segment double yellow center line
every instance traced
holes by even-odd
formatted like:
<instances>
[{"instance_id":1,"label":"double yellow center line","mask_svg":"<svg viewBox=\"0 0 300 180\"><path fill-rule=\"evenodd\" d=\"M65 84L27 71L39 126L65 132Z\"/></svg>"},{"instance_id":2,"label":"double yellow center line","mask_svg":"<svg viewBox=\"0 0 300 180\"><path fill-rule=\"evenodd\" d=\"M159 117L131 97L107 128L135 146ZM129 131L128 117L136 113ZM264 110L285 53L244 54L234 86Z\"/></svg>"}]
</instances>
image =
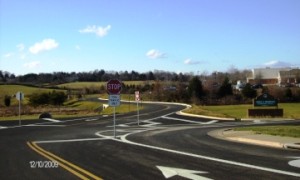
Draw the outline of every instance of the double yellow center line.
<instances>
[{"instance_id":1,"label":"double yellow center line","mask_svg":"<svg viewBox=\"0 0 300 180\"><path fill-rule=\"evenodd\" d=\"M103 179L83 169L78 166L71 163L49 152L43 149L34 142L27 142L27 145L33 150L44 157L52 161L56 161L60 164L58 165L63 168L81 179L87 180L90 179L101 180Z\"/></svg>"}]
</instances>

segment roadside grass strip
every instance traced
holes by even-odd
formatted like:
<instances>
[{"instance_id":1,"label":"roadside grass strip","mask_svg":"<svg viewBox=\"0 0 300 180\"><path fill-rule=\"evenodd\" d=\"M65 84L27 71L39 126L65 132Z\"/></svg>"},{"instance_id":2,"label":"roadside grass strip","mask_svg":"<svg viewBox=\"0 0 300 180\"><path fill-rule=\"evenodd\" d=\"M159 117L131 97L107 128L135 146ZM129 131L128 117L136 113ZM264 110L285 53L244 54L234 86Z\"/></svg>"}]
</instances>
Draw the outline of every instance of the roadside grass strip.
<instances>
[{"instance_id":1,"label":"roadside grass strip","mask_svg":"<svg viewBox=\"0 0 300 180\"><path fill-rule=\"evenodd\" d=\"M97 180L101 180L103 179L83 169L76 165L61 158L43 149L34 142L27 142L27 145L33 150L42 156L52 161L54 161L58 162L60 167L64 168L66 170L79 178L84 180L93 179Z\"/></svg>"}]
</instances>

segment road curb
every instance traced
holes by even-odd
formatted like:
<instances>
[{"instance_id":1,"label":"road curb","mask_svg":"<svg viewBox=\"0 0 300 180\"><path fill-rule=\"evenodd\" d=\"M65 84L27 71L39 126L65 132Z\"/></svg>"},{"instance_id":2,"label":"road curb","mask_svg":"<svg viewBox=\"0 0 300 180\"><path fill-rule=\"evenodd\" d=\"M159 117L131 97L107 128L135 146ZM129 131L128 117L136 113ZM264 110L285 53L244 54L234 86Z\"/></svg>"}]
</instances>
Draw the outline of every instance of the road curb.
<instances>
[{"instance_id":1,"label":"road curb","mask_svg":"<svg viewBox=\"0 0 300 180\"><path fill-rule=\"evenodd\" d=\"M292 143L287 143L283 144L283 147L287 149L289 148L290 149L295 149L300 150L300 144Z\"/></svg>"},{"instance_id":2,"label":"road curb","mask_svg":"<svg viewBox=\"0 0 300 180\"><path fill-rule=\"evenodd\" d=\"M274 141L270 141L262 140L259 139L259 135L257 138L250 138L238 136L237 135L230 137L226 136L224 132L232 130L231 128L228 128L224 129L214 130L207 133L209 136L220 139L229 141L238 142L244 143L257 145L270 147L288 149L293 149L300 150L300 143L282 143Z\"/></svg>"},{"instance_id":3,"label":"road curb","mask_svg":"<svg viewBox=\"0 0 300 180\"><path fill-rule=\"evenodd\" d=\"M220 120L229 121L233 121L236 119L232 118L226 118L216 117L210 116L200 115L187 113L180 111L179 110L176 114L185 116L196 117L210 119Z\"/></svg>"}]
</instances>

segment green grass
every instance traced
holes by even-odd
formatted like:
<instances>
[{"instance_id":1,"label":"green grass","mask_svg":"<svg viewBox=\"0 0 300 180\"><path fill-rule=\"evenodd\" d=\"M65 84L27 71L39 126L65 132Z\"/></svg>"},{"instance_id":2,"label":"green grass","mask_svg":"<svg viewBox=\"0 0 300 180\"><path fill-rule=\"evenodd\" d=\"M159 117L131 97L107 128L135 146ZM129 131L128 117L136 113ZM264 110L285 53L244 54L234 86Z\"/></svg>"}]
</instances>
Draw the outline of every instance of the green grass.
<instances>
[{"instance_id":1,"label":"green grass","mask_svg":"<svg viewBox=\"0 0 300 180\"><path fill-rule=\"evenodd\" d=\"M40 88L36 87L32 87L20 85L0 85L0 95L14 95L19 91L23 92L26 95L24 96L29 95L33 93L52 92L53 90L54 89ZM55 90L58 91L63 91L61 90Z\"/></svg>"},{"instance_id":2,"label":"green grass","mask_svg":"<svg viewBox=\"0 0 300 180\"><path fill-rule=\"evenodd\" d=\"M96 88L100 88L101 86L105 86L105 82L74 82L70 83L66 83L58 85L56 86L60 88L73 89L80 89L93 87Z\"/></svg>"},{"instance_id":3,"label":"green grass","mask_svg":"<svg viewBox=\"0 0 300 180\"><path fill-rule=\"evenodd\" d=\"M300 126L261 126L259 127L248 127L234 128L234 130L239 131L252 131L256 133L257 134L265 134L279 136L283 136L300 138Z\"/></svg>"},{"instance_id":4,"label":"green grass","mask_svg":"<svg viewBox=\"0 0 300 180\"><path fill-rule=\"evenodd\" d=\"M112 114L113 112L113 108L111 107L105 108L107 109L102 110L103 106L103 104L99 102L82 100L82 101L75 100L71 100L67 102L66 102L64 106L61 107L62 111L60 113L57 107L47 107L49 108L43 111L49 112L52 114L53 118L66 118L75 117L86 116L103 115ZM136 105L134 104L123 104L122 101L120 106L116 107L116 114L128 113L129 112L136 111ZM40 114L34 114L30 115L22 115L21 118L22 120L33 119L37 119L39 115ZM3 120L19 120L19 116L11 116L7 117L0 117L0 121ZM139 105L139 109L143 109L143 107ZM94 94L92 97L95 96ZM106 104L109 102L105 103Z\"/></svg>"},{"instance_id":5,"label":"green grass","mask_svg":"<svg viewBox=\"0 0 300 180\"><path fill-rule=\"evenodd\" d=\"M192 108L186 110L183 112L190 113L204 115L210 116L221 117L242 118L248 118L247 115L247 111L249 108L253 108L253 106L251 105L229 105L209 106L199 106L193 105ZM299 119L300 117L300 110L299 112L300 107L300 103L280 103L278 108L283 108L284 110L284 118L290 118Z\"/></svg>"},{"instance_id":6,"label":"green grass","mask_svg":"<svg viewBox=\"0 0 300 180\"><path fill-rule=\"evenodd\" d=\"M92 88L100 88L104 86L105 89L105 87L107 82L74 82L70 83L66 83L58 85L57 87L62 88L75 89ZM142 85L146 83L151 83L149 84L155 83L152 81L124 81L122 82L126 85Z\"/></svg>"},{"instance_id":7,"label":"green grass","mask_svg":"<svg viewBox=\"0 0 300 180\"><path fill-rule=\"evenodd\" d=\"M21 85L0 85L0 105L4 106L4 96L7 95L14 96L17 92L21 91L20 92L24 93L24 98L25 96L23 103L27 104L28 96L34 93L52 92L55 89L42 88L25 86ZM17 105L18 103L19 102L15 99L17 98L12 97L11 101L12 99L11 105ZM55 90L56 91L65 91L63 90Z\"/></svg>"}]
</instances>

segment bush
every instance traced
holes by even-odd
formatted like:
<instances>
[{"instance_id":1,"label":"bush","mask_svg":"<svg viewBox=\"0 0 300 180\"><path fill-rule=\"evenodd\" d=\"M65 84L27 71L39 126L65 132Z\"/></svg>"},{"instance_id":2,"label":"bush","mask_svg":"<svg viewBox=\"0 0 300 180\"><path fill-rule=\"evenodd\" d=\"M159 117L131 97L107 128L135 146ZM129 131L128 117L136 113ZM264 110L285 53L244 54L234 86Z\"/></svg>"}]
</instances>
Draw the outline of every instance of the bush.
<instances>
[{"instance_id":1,"label":"bush","mask_svg":"<svg viewBox=\"0 0 300 180\"><path fill-rule=\"evenodd\" d=\"M247 83L242 91L243 96L247 98L251 98L251 99L256 97L257 95L257 93L255 89L253 89L249 83Z\"/></svg>"},{"instance_id":2,"label":"bush","mask_svg":"<svg viewBox=\"0 0 300 180\"><path fill-rule=\"evenodd\" d=\"M50 113L46 112L45 112L41 114L40 113L39 119L48 118L52 118L52 115Z\"/></svg>"},{"instance_id":3,"label":"bush","mask_svg":"<svg viewBox=\"0 0 300 180\"><path fill-rule=\"evenodd\" d=\"M4 102L5 106L8 107L10 106L11 102L11 96L5 95Z\"/></svg>"},{"instance_id":4,"label":"bush","mask_svg":"<svg viewBox=\"0 0 300 180\"><path fill-rule=\"evenodd\" d=\"M37 106L50 104L55 106L59 106L63 105L63 104L66 100L67 99L67 95L65 93L61 92L59 92L53 91L52 93L48 93L32 94L29 98L29 104L34 107L38 107Z\"/></svg>"}]
</instances>

